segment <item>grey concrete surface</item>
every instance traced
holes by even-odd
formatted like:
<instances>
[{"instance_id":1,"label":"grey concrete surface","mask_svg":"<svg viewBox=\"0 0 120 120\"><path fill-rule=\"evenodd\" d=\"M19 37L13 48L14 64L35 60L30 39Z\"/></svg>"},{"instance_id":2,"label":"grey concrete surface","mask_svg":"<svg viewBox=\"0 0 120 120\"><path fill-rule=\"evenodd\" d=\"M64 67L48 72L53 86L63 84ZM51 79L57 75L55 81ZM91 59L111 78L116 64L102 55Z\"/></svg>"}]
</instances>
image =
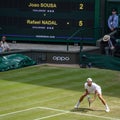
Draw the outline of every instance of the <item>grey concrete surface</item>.
<instances>
[{"instance_id":1,"label":"grey concrete surface","mask_svg":"<svg viewBox=\"0 0 120 120\"><path fill-rule=\"evenodd\" d=\"M22 50L20 49L25 50L48 50L63 51L68 51L66 50L71 51L79 51L80 50L80 46L70 45L69 46L65 45L59 45L45 44L40 44L26 43L9 43L11 51L12 50ZM100 48L96 46L83 46L82 52L83 51L96 50Z\"/></svg>"}]
</instances>

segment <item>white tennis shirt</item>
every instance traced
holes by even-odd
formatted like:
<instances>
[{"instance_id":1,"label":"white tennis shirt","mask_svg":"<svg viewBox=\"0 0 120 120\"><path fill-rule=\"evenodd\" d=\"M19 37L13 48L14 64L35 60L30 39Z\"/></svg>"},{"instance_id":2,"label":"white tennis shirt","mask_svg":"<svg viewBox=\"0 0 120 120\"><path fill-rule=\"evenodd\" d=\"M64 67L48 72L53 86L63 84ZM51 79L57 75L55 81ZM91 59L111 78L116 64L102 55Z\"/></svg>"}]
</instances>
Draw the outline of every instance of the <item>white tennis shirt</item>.
<instances>
[{"instance_id":1,"label":"white tennis shirt","mask_svg":"<svg viewBox=\"0 0 120 120\"><path fill-rule=\"evenodd\" d=\"M88 86L87 81L84 86L85 86L85 89L87 89L89 93L95 93L96 90L99 94L101 94L101 87L95 83L93 81L91 86Z\"/></svg>"}]
</instances>

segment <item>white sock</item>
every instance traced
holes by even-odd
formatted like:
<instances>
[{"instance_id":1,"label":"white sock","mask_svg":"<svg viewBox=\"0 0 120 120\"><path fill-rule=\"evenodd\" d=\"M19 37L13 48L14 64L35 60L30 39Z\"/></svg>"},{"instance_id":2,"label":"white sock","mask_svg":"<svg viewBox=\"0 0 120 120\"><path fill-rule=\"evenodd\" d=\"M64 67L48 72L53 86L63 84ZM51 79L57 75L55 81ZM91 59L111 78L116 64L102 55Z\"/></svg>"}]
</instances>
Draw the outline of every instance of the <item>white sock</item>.
<instances>
[{"instance_id":1,"label":"white sock","mask_svg":"<svg viewBox=\"0 0 120 120\"><path fill-rule=\"evenodd\" d=\"M77 102L76 106L79 107L80 103L78 100L78 104Z\"/></svg>"},{"instance_id":2,"label":"white sock","mask_svg":"<svg viewBox=\"0 0 120 120\"><path fill-rule=\"evenodd\" d=\"M104 105L106 106L104 107L109 108L107 104Z\"/></svg>"}]
</instances>

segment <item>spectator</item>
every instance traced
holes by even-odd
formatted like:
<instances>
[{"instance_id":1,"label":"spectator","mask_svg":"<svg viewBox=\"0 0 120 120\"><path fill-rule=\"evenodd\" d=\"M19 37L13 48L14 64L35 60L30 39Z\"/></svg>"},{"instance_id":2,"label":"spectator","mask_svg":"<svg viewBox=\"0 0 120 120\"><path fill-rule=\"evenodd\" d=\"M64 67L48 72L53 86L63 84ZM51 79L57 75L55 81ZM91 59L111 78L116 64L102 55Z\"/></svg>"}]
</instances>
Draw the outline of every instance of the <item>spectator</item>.
<instances>
[{"instance_id":1,"label":"spectator","mask_svg":"<svg viewBox=\"0 0 120 120\"><path fill-rule=\"evenodd\" d=\"M0 42L0 54L3 50Z\"/></svg>"},{"instance_id":2,"label":"spectator","mask_svg":"<svg viewBox=\"0 0 120 120\"><path fill-rule=\"evenodd\" d=\"M2 51L5 52L10 50L10 48L7 42L6 41L6 36L2 36L2 39L0 45L1 43Z\"/></svg>"},{"instance_id":3,"label":"spectator","mask_svg":"<svg viewBox=\"0 0 120 120\"><path fill-rule=\"evenodd\" d=\"M109 35L105 35L100 43L100 47L101 51L102 54L111 55L113 56L115 51L116 43L116 41L114 37L110 37Z\"/></svg>"},{"instance_id":4,"label":"spectator","mask_svg":"<svg viewBox=\"0 0 120 120\"><path fill-rule=\"evenodd\" d=\"M116 9L112 9L112 15L109 16L108 21L108 26L111 32L117 29L118 27L118 17Z\"/></svg>"}]
</instances>

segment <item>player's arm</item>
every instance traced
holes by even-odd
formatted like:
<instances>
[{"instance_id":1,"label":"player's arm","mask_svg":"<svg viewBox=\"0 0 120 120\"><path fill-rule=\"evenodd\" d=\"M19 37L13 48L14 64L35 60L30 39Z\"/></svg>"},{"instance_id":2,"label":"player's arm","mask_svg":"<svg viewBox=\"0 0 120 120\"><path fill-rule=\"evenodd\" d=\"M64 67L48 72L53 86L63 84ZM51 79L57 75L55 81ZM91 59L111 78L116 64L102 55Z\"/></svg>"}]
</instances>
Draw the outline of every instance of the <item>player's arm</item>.
<instances>
[{"instance_id":1,"label":"player's arm","mask_svg":"<svg viewBox=\"0 0 120 120\"><path fill-rule=\"evenodd\" d=\"M87 89L86 89L85 89L87 96L89 93Z\"/></svg>"},{"instance_id":2,"label":"player's arm","mask_svg":"<svg viewBox=\"0 0 120 120\"><path fill-rule=\"evenodd\" d=\"M88 95L89 93L87 89L85 89L85 93L83 95L84 97Z\"/></svg>"},{"instance_id":3,"label":"player's arm","mask_svg":"<svg viewBox=\"0 0 120 120\"><path fill-rule=\"evenodd\" d=\"M88 95L89 93L87 89L87 86L85 82L84 86L85 90L85 95Z\"/></svg>"}]
</instances>

